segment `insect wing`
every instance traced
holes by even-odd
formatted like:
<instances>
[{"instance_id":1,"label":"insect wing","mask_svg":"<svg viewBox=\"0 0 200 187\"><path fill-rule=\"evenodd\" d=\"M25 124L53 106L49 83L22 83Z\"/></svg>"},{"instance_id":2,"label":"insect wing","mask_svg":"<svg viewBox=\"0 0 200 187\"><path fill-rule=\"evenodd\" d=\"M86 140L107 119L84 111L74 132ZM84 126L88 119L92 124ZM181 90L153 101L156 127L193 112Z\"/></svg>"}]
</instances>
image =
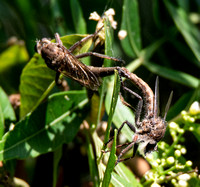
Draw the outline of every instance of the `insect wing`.
<instances>
[{"instance_id":1,"label":"insect wing","mask_svg":"<svg viewBox=\"0 0 200 187\"><path fill-rule=\"evenodd\" d=\"M85 65L74 56L73 55L68 53L67 55L66 53L66 57L64 60L63 66L58 70L66 76L69 77L78 82L82 85L86 87L95 91L99 89L100 83L99 78Z\"/></svg>"}]
</instances>

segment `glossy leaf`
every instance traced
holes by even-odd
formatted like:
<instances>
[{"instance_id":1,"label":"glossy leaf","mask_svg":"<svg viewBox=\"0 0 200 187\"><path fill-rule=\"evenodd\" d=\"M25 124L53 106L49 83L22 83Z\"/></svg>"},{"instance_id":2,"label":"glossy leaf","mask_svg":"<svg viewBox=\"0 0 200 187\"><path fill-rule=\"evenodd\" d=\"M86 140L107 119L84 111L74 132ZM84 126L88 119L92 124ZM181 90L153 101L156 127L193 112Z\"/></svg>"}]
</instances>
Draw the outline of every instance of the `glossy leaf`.
<instances>
[{"instance_id":1,"label":"glossy leaf","mask_svg":"<svg viewBox=\"0 0 200 187\"><path fill-rule=\"evenodd\" d=\"M28 115L22 120L16 124L14 129L5 134L3 138L0 142L0 160L6 160L15 158L22 159L26 158L30 156L34 157L47 152L53 151L63 144L72 141L77 132L82 121L85 117L85 108L82 113L83 108L88 102L87 96L85 91L69 91L67 92L63 92L56 94L50 96L47 102L38 107L33 113Z\"/></svg>"}]
</instances>

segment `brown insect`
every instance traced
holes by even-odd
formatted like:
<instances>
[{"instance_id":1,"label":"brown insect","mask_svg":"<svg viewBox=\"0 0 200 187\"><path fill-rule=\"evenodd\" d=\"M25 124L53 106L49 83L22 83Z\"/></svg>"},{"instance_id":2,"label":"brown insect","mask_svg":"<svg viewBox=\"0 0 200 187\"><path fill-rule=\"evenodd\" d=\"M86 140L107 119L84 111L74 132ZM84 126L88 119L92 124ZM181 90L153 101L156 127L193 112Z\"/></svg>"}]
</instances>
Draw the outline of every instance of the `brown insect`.
<instances>
[{"instance_id":1,"label":"brown insect","mask_svg":"<svg viewBox=\"0 0 200 187\"><path fill-rule=\"evenodd\" d=\"M128 88L124 86L121 87L125 90L137 97L139 100L135 116L135 126L129 122L125 121L118 130L118 135L125 124L127 124L130 129L134 132L133 140L127 144L117 146L120 147L127 145L127 147L122 150L117 159L116 164L122 161L124 161L134 157L139 144L142 144L144 154L157 150L157 144L164 136L166 129L167 125L166 118L172 98L173 93L172 91L170 95L165 109L165 113L163 118L159 116L159 88L158 77L156 78L155 89L155 95L149 86L142 79L138 77L134 74L129 72L127 69L122 67L121 72L123 73L123 77L125 77L133 82L142 92L143 98ZM121 158L129 149L134 148L134 152L132 157L128 158L122 159ZM129 107L131 106L128 103L122 99L123 104ZM144 107L144 116L141 121L141 114ZM113 138L108 141L110 142Z\"/></svg>"},{"instance_id":2,"label":"brown insect","mask_svg":"<svg viewBox=\"0 0 200 187\"><path fill-rule=\"evenodd\" d=\"M56 76L55 80L57 84L61 73L70 78L78 82L82 85L92 90L97 91L100 85L101 81L101 77L107 76L113 74L114 74L114 70L120 68L118 67L99 67L87 66L80 61L79 58L81 58L89 56L96 56L96 57L109 59L114 61L123 62L123 60L94 52L90 52L84 53L77 55L73 55L74 50L84 42L90 39L91 38L95 37L102 28L95 32L95 33L88 36L77 42L68 49L64 46L60 38L58 33L55 34L55 37L56 43L52 43L49 39L45 38L41 39L42 40L37 41L36 48L36 52L38 52L42 57L49 68L56 71Z\"/></svg>"}]
</instances>

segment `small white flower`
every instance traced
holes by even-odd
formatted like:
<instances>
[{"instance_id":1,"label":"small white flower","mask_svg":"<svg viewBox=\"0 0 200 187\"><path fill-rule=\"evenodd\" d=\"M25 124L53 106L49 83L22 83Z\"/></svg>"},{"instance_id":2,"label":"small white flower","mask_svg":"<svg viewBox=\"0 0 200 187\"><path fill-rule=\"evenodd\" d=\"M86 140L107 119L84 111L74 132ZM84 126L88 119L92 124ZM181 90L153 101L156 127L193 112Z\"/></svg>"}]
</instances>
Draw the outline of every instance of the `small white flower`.
<instances>
[{"instance_id":1,"label":"small white flower","mask_svg":"<svg viewBox=\"0 0 200 187\"><path fill-rule=\"evenodd\" d=\"M192 127L189 127L189 131L194 131L194 127L190 126Z\"/></svg>"},{"instance_id":2,"label":"small white flower","mask_svg":"<svg viewBox=\"0 0 200 187\"><path fill-rule=\"evenodd\" d=\"M148 154L147 153L146 158L148 161L152 161L153 159L153 155L152 154Z\"/></svg>"},{"instance_id":3,"label":"small white flower","mask_svg":"<svg viewBox=\"0 0 200 187\"><path fill-rule=\"evenodd\" d=\"M95 10L94 12L90 13L89 20L92 20L99 21L101 18Z\"/></svg>"},{"instance_id":4,"label":"small white flower","mask_svg":"<svg viewBox=\"0 0 200 187\"><path fill-rule=\"evenodd\" d=\"M125 30L120 30L118 33L118 37L121 41L122 40L127 36L127 31Z\"/></svg>"},{"instance_id":5,"label":"small white flower","mask_svg":"<svg viewBox=\"0 0 200 187\"><path fill-rule=\"evenodd\" d=\"M192 166L193 162L192 164L192 161L188 160L187 162L186 160L186 166Z\"/></svg>"},{"instance_id":6,"label":"small white flower","mask_svg":"<svg viewBox=\"0 0 200 187\"><path fill-rule=\"evenodd\" d=\"M179 128L178 131L181 135L182 134L186 131L183 129Z\"/></svg>"},{"instance_id":7,"label":"small white flower","mask_svg":"<svg viewBox=\"0 0 200 187\"><path fill-rule=\"evenodd\" d=\"M170 128L176 130L178 128L178 124L174 123L176 122L171 122L169 125Z\"/></svg>"},{"instance_id":8,"label":"small white flower","mask_svg":"<svg viewBox=\"0 0 200 187\"><path fill-rule=\"evenodd\" d=\"M187 182L183 180L179 180L178 184L179 184L180 187L187 187L188 185L188 183Z\"/></svg>"},{"instance_id":9,"label":"small white flower","mask_svg":"<svg viewBox=\"0 0 200 187\"><path fill-rule=\"evenodd\" d=\"M176 164L176 169L184 169L184 166L179 164Z\"/></svg>"},{"instance_id":10,"label":"small white flower","mask_svg":"<svg viewBox=\"0 0 200 187\"><path fill-rule=\"evenodd\" d=\"M186 111L182 111L181 114L183 116L187 114L187 112Z\"/></svg>"},{"instance_id":11,"label":"small white flower","mask_svg":"<svg viewBox=\"0 0 200 187\"><path fill-rule=\"evenodd\" d=\"M152 187L161 187L159 184L154 182L151 186Z\"/></svg>"},{"instance_id":12,"label":"small white flower","mask_svg":"<svg viewBox=\"0 0 200 187\"><path fill-rule=\"evenodd\" d=\"M182 154L186 154L187 151L186 148L181 148L180 150Z\"/></svg>"},{"instance_id":13,"label":"small white flower","mask_svg":"<svg viewBox=\"0 0 200 187\"><path fill-rule=\"evenodd\" d=\"M185 173L186 174L179 175L178 178L179 180L183 180L186 181L190 179L192 177L190 175Z\"/></svg>"},{"instance_id":14,"label":"small white flower","mask_svg":"<svg viewBox=\"0 0 200 187\"><path fill-rule=\"evenodd\" d=\"M158 163L155 161L153 161L152 164L153 167L158 167Z\"/></svg>"}]
</instances>

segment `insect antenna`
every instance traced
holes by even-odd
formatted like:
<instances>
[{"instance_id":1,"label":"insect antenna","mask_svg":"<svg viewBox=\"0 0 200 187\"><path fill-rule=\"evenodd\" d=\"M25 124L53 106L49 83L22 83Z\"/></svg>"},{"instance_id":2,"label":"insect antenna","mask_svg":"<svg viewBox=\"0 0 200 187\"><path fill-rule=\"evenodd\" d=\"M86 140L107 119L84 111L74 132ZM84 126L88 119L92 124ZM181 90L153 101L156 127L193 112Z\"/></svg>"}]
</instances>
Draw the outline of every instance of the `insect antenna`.
<instances>
[{"instance_id":1,"label":"insect antenna","mask_svg":"<svg viewBox=\"0 0 200 187\"><path fill-rule=\"evenodd\" d=\"M171 91L167 104L166 104L164 118L163 119L165 120L170 106L172 99L173 95L173 91Z\"/></svg>"},{"instance_id":2,"label":"insect antenna","mask_svg":"<svg viewBox=\"0 0 200 187\"><path fill-rule=\"evenodd\" d=\"M156 78L155 87L154 102L154 110L153 111L154 119L158 117L159 115L159 77L157 76Z\"/></svg>"}]
</instances>

